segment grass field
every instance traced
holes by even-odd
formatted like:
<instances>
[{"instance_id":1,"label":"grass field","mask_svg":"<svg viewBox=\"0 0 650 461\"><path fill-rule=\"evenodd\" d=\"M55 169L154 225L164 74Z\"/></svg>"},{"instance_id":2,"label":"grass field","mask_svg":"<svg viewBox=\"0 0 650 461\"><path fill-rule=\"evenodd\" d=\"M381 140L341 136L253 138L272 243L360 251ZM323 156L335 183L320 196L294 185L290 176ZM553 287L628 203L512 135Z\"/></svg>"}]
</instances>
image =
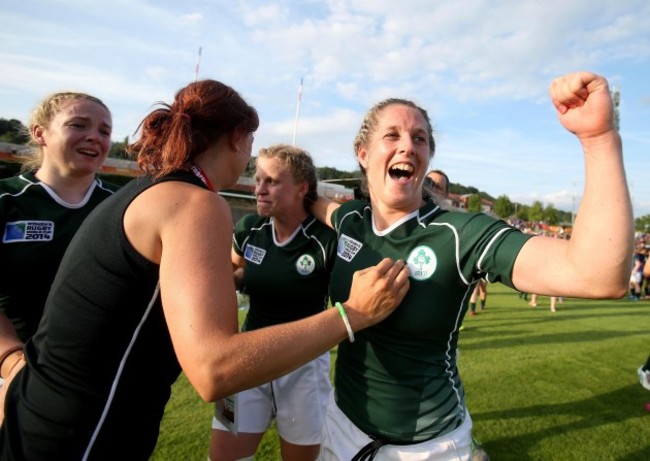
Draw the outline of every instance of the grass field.
<instances>
[{"instance_id":1,"label":"grass field","mask_svg":"<svg viewBox=\"0 0 650 461\"><path fill-rule=\"evenodd\" d=\"M650 460L650 412L645 411L644 404L650 401L650 393L638 384L636 370L650 354L650 301L631 302L626 299L614 301L596 301L568 299L552 314L548 308L548 298L540 297L537 308L533 309L513 291L500 285L490 286L486 310L466 319L460 342L459 366L467 394L467 403L474 421L474 433L494 461L591 461L610 460L627 461ZM176 384L162 424L159 442L152 460L206 460L213 405L203 403L182 375ZM263 461L280 460L275 432L271 430L266 435L255 459Z\"/></svg>"}]
</instances>

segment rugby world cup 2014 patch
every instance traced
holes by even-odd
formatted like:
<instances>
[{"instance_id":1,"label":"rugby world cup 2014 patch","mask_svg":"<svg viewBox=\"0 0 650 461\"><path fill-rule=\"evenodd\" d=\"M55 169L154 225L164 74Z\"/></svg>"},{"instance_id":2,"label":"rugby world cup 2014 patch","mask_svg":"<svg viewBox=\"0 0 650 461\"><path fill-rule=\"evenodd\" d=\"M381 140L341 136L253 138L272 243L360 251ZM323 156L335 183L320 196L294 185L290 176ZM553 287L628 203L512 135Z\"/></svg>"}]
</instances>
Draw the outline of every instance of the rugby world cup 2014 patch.
<instances>
[{"instance_id":1,"label":"rugby world cup 2014 patch","mask_svg":"<svg viewBox=\"0 0 650 461\"><path fill-rule=\"evenodd\" d=\"M14 222L7 222L3 234L3 243L34 242L50 241L53 239L55 224L51 221L16 221Z\"/></svg>"},{"instance_id":2,"label":"rugby world cup 2014 patch","mask_svg":"<svg viewBox=\"0 0 650 461\"><path fill-rule=\"evenodd\" d=\"M338 240L337 249L337 255L345 261L350 262L356 255L359 252L363 245L362 243L346 235L342 234Z\"/></svg>"},{"instance_id":3,"label":"rugby world cup 2014 patch","mask_svg":"<svg viewBox=\"0 0 650 461\"><path fill-rule=\"evenodd\" d=\"M267 250L248 244L247 244L244 251L244 259L253 263L257 265L261 264L263 260Z\"/></svg>"}]
</instances>

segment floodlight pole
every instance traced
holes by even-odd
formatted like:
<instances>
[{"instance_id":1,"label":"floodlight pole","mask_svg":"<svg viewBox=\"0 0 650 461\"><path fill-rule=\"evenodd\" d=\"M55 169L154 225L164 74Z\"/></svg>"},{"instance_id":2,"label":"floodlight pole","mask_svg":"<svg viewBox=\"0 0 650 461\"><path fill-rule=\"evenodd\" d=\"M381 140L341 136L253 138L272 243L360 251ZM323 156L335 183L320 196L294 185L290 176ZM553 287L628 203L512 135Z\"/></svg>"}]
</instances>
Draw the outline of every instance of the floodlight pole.
<instances>
[{"instance_id":1,"label":"floodlight pole","mask_svg":"<svg viewBox=\"0 0 650 461\"><path fill-rule=\"evenodd\" d=\"M297 103L295 119L294 124L293 136L292 145L295 147L298 122L300 110L302 94L303 78L302 76L300 82L300 83L298 91Z\"/></svg>"}]
</instances>

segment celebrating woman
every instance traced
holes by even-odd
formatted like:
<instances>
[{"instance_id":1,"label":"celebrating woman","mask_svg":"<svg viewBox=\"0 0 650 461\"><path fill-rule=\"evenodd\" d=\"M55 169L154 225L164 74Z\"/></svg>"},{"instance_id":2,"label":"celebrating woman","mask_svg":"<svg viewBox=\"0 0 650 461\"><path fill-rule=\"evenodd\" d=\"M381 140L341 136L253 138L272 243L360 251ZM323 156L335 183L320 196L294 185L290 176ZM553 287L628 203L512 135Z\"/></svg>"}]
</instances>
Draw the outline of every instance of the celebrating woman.
<instances>
[{"instance_id":1,"label":"celebrating woman","mask_svg":"<svg viewBox=\"0 0 650 461\"><path fill-rule=\"evenodd\" d=\"M339 346L336 364L334 401L328 406L322 460L389 460L468 460L471 455L471 419L465 404L465 393L456 364L458 333L473 289L482 277L491 283L499 281L520 291L556 296L595 298L621 297L626 293L630 263L630 250L633 239L631 207L623 165L621 139L612 122L612 102L606 79L586 71L556 79L549 90L561 124L581 141L586 165L585 190L571 240L526 235L501 221L476 213L446 212L432 201L424 202L421 186L435 147L428 113L409 100L389 99L374 106L366 116L353 145L366 180L371 203L351 201L340 206L321 198L313 209L315 215L333 227L339 236L337 256L331 278L330 295L337 300L349 293L352 272L368 267L385 257L406 259L412 286L397 311L382 322L357 334L355 342L344 342ZM539 270L539 261L544 261L544 270Z\"/></svg>"}]
</instances>

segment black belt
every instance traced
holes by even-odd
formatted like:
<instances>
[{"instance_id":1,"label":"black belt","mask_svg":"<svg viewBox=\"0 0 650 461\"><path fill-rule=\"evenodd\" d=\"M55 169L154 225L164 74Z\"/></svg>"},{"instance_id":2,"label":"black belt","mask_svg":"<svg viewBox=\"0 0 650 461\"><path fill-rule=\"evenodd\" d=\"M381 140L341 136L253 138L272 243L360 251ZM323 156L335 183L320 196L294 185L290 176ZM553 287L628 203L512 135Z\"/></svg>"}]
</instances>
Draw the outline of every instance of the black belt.
<instances>
[{"instance_id":1,"label":"black belt","mask_svg":"<svg viewBox=\"0 0 650 461\"><path fill-rule=\"evenodd\" d=\"M365 434L373 440L361 448L353 457L350 461L370 461L374 460L377 453L382 446L389 445L410 445L425 442L433 439L439 436L441 434L437 434L423 440L404 442L392 440L374 435ZM459 427L464 419L460 420L454 429Z\"/></svg>"},{"instance_id":2,"label":"black belt","mask_svg":"<svg viewBox=\"0 0 650 461\"><path fill-rule=\"evenodd\" d=\"M390 440L385 438L367 435L372 438L372 441L361 448L357 454L353 457L351 461L372 461L375 457L378 451L382 446L389 445L410 445L418 443L422 443L420 441L414 442L402 442ZM423 442L427 440L421 441Z\"/></svg>"},{"instance_id":3,"label":"black belt","mask_svg":"<svg viewBox=\"0 0 650 461\"><path fill-rule=\"evenodd\" d=\"M391 443L385 439L380 438L376 438L366 445L353 457L351 461L370 461L374 459L380 447Z\"/></svg>"}]
</instances>

